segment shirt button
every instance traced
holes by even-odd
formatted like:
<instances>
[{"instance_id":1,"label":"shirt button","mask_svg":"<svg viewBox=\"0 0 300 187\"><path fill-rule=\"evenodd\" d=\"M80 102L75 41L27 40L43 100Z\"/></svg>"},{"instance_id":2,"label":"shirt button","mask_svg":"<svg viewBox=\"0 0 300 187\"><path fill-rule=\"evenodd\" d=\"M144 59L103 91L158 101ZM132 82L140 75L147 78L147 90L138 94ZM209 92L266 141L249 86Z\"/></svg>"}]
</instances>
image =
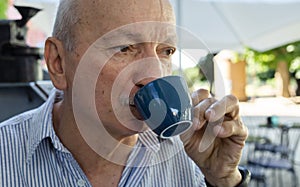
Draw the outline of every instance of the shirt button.
<instances>
[{"instance_id":1,"label":"shirt button","mask_svg":"<svg viewBox=\"0 0 300 187\"><path fill-rule=\"evenodd\" d=\"M85 181L82 179L81 179L77 181L77 185L80 187L84 187L85 185Z\"/></svg>"}]
</instances>

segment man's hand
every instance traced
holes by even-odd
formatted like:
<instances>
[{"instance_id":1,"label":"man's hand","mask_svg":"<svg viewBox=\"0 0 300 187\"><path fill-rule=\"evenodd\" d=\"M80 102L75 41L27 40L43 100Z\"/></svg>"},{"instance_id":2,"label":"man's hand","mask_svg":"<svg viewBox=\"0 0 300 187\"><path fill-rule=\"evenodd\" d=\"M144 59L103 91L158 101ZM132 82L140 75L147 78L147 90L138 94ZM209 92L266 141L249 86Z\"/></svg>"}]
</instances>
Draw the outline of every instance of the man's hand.
<instances>
[{"instance_id":1,"label":"man's hand","mask_svg":"<svg viewBox=\"0 0 300 187\"><path fill-rule=\"evenodd\" d=\"M225 97L218 101L213 98L209 98L209 91L201 89L193 93L192 97L194 109L193 112L194 116L193 123L193 127L188 132L181 136L181 138L184 143L186 152L201 169L207 181L214 186L224 186L228 187L237 185L241 180L241 174L239 173L238 166L248 132L247 128L244 126L239 117L239 110L238 99L231 95Z\"/></svg>"}]
</instances>

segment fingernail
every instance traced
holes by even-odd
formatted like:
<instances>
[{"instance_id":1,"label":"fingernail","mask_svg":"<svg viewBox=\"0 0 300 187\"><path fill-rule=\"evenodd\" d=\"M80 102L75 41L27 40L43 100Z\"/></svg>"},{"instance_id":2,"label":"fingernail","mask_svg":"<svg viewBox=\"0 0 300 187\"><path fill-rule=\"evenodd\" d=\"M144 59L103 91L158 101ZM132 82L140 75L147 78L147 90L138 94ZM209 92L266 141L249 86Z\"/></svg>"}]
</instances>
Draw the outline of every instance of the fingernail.
<instances>
[{"instance_id":1,"label":"fingernail","mask_svg":"<svg viewBox=\"0 0 300 187\"><path fill-rule=\"evenodd\" d=\"M213 122L215 120L213 119L215 115L215 111L210 109L207 111L207 112L209 116L208 115L209 119L209 122Z\"/></svg>"}]
</instances>

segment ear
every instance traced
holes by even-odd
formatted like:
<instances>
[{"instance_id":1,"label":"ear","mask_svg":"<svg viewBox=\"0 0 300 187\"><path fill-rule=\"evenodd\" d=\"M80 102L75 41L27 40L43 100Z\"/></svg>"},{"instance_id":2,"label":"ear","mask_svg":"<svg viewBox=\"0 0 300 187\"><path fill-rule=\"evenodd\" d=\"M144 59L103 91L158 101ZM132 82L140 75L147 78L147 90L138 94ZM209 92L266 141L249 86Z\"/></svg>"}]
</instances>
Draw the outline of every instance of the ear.
<instances>
[{"instance_id":1,"label":"ear","mask_svg":"<svg viewBox=\"0 0 300 187\"><path fill-rule=\"evenodd\" d=\"M59 89L64 91L67 87L67 83L65 73L64 50L62 42L57 39L53 37L49 37L46 41L45 46L44 55L48 70L49 74L54 86Z\"/></svg>"}]
</instances>

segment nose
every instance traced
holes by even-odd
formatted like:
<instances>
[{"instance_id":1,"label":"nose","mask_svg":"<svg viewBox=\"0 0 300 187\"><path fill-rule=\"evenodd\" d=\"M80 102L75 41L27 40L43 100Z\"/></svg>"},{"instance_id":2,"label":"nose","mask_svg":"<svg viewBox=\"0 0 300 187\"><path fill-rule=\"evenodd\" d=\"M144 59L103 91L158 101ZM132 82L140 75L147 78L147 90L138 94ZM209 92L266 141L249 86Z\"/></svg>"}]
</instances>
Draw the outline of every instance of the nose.
<instances>
[{"instance_id":1,"label":"nose","mask_svg":"<svg viewBox=\"0 0 300 187\"><path fill-rule=\"evenodd\" d=\"M161 77L165 76L167 70L166 69L162 64L160 60L157 55L155 48L151 45L146 45L141 55L141 57L137 62L136 66L137 66L134 77L134 84L139 87L141 87L154 80Z\"/></svg>"},{"instance_id":2,"label":"nose","mask_svg":"<svg viewBox=\"0 0 300 187\"><path fill-rule=\"evenodd\" d=\"M136 86L141 87L142 87L151 82L160 77L146 77L148 78L143 78L143 79L135 83Z\"/></svg>"}]
</instances>

